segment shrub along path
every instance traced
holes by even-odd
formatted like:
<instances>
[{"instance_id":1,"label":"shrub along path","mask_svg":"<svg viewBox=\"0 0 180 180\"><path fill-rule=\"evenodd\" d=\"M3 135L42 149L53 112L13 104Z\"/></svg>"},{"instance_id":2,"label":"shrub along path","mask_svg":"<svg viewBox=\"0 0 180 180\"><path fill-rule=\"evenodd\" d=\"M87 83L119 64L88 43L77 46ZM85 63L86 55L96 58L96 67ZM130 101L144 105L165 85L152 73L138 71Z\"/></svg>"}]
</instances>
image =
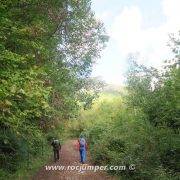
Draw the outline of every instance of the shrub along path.
<instances>
[{"instance_id":1,"label":"shrub along path","mask_svg":"<svg viewBox=\"0 0 180 180\"><path fill-rule=\"evenodd\" d=\"M106 172L100 171L95 172L90 170L82 170L81 172L74 170L46 170L46 165L43 167L42 167L32 179L33 180L105 180L107 179L112 180L116 180L116 178L108 175ZM89 161L89 153L87 159L88 159L87 164L81 165L83 164L79 163L79 153L77 147L77 140L70 140L66 142L62 147L60 155L60 160L57 162L56 163L52 162L48 164L47 165L48 166L66 166L64 167L71 166L82 166L80 167L91 165L92 167L92 165Z\"/></svg>"}]
</instances>

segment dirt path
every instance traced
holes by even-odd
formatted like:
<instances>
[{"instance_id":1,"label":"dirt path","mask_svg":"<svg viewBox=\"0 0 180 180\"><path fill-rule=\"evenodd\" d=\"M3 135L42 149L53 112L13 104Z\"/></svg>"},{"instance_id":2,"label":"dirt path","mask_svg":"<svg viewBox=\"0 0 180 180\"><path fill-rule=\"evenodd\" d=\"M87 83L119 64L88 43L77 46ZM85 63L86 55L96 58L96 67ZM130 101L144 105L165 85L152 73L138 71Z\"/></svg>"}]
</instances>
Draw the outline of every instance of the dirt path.
<instances>
[{"instance_id":1,"label":"dirt path","mask_svg":"<svg viewBox=\"0 0 180 180\"><path fill-rule=\"evenodd\" d=\"M45 166L31 179L34 180L108 180L115 180L117 179L113 177L108 175L106 172L100 171L95 172L90 170L81 171L81 172L74 170L46 170ZM70 140L66 142L62 147L60 155L60 159L58 162L54 163L53 162L48 164L50 166L66 166L64 167L71 166L80 166L82 167L92 165L89 161L86 162L88 163L83 165L79 163L79 153L76 145L77 141L75 140ZM86 158L89 159L89 158L90 157Z\"/></svg>"}]
</instances>

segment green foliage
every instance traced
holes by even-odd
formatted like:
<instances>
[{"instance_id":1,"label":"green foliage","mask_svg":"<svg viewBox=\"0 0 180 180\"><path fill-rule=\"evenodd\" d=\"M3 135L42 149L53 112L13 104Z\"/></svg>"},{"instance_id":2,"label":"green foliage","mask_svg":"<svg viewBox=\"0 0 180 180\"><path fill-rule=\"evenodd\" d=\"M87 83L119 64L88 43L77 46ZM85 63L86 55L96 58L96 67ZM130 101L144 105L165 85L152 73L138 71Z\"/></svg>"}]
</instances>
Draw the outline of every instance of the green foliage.
<instances>
[{"instance_id":1,"label":"green foliage","mask_svg":"<svg viewBox=\"0 0 180 180\"><path fill-rule=\"evenodd\" d=\"M175 58L171 61L166 62L166 65L162 71L151 67L146 67L142 65L138 65L132 56L130 56L130 67L127 76L127 93L125 93L123 99L118 94L113 93L115 97L108 95L102 102L102 97L97 100L90 110L84 111L81 112L80 121L73 122L70 127L71 133L75 132L75 136L83 132L86 136L89 144L92 157L95 164L111 166L126 166L126 170L114 170L108 172L118 175L123 179L168 179L179 179L179 154L180 150L179 141L179 129L180 105L179 101L180 97L179 90L180 83L179 54L179 38L171 39L174 44L172 48L175 53ZM130 164L135 164L135 170L129 170L128 168Z\"/></svg>"},{"instance_id":2,"label":"green foliage","mask_svg":"<svg viewBox=\"0 0 180 180\"><path fill-rule=\"evenodd\" d=\"M158 70L154 68L148 68L141 65L141 66L132 61L132 66L128 74L128 88L129 96L126 97L130 106L141 108L148 116L150 122L151 122L156 126L167 126L176 129L179 127L179 111L180 113L179 104L179 96L180 98L179 89L180 83L179 78L180 72L179 68L172 68L165 72L158 72Z\"/></svg>"},{"instance_id":3,"label":"green foliage","mask_svg":"<svg viewBox=\"0 0 180 180\"><path fill-rule=\"evenodd\" d=\"M67 1L63 0L23 0L17 1L7 0L0 2L0 115L0 168L3 171L8 169L10 173L16 171L19 165L25 161L29 155L36 156L42 151L41 144L47 144L46 137L48 140L53 136L59 136L57 129L59 130L59 124L62 120L77 116L80 101L86 101L90 95L86 94L85 99L81 99L81 89L86 89L84 85L91 71L92 65L94 61L98 56L108 38L107 37L102 23L96 20L94 14L91 10L91 4L89 0L84 0L80 1L74 0Z\"/></svg>"},{"instance_id":4,"label":"green foliage","mask_svg":"<svg viewBox=\"0 0 180 180\"><path fill-rule=\"evenodd\" d=\"M178 148L179 148L177 135L172 129L168 128L164 129L164 128L155 127L148 121L148 116L139 109L133 109L126 106L119 95L106 95L101 96L94 104L91 109L81 112L80 120L70 122L69 128L71 133L74 133L74 136L78 137L80 133L83 133L87 139L92 158L95 164L111 166L126 166L126 170L109 171L109 173L118 175L123 179L172 179L178 177ZM134 164L136 169L133 171L128 170L128 167L132 164Z\"/></svg>"},{"instance_id":5,"label":"green foliage","mask_svg":"<svg viewBox=\"0 0 180 180\"><path fill-rule=\"evenodd\" d=\"M44 146L41 146L41 148L42 152L35 156L30 154L26 157L26 161L24 161L19 164L17 169L12 175L12 173L9 168L2 170L1 168L0 173L0 179L4 180L7 179L13 180L26 179L30 179L37 173L37 169L40 169L43 165L48 162L51 154L52 154L51 150L47 144L44 144ZM14 167L16 165L18 164L14 163ZM18 159L20 162L20 160L22 161L22 159Z\"/></svg>"}]
</instances>

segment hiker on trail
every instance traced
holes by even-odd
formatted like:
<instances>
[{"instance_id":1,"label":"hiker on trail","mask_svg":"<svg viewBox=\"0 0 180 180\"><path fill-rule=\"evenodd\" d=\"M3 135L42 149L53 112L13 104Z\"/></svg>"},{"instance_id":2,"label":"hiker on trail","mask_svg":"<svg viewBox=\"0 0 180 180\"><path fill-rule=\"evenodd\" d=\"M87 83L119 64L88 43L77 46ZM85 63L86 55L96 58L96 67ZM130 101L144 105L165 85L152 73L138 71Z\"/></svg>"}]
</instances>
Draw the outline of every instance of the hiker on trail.
<instances>
[{"instance_id":1,"label":"hiker on trail","mask_svg":"<svg viewBox=\"0 0 180 180\"><path fill-rule=\"evenodd\" d=\"M51 145L52 145L54 153L54 161L57 162L55 161L59 160L59 155L61 148L61 146L60 141L54 138L53 139Z\"/></svg>"},{"instance_id":2,"label":"hiker on trail","mask_svg":"<svg viewBox=\"0 0 180 180\"><path fill-rule=\"evenodd\" d=\"M78 140L79 149L80 155L80 161L83 165L85 163L86 159L87 144L85 139L81 134L80 137Z\"/></svg>"}]
</instances>

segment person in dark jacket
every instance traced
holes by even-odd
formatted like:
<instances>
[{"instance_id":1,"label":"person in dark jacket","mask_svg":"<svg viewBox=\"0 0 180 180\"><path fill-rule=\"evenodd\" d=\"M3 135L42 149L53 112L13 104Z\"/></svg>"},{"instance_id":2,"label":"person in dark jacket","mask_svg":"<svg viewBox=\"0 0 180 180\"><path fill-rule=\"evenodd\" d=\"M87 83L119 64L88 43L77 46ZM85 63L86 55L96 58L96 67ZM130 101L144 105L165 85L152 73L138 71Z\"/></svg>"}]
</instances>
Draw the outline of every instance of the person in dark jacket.
<instances>
[{"instance_id":1,"label":"person in dark jacket","mask_svg":"<svg viewBox=\"0 0 180 180\"><path fill-rule=\"evenodd\" d=\"M59 155L61 148L61 146L60 141L54 138L53 139L51 145L52 145L54 154L54 161L57 162L55 161L59 160L60 156Z\"/></svg>"}]
</instances>

